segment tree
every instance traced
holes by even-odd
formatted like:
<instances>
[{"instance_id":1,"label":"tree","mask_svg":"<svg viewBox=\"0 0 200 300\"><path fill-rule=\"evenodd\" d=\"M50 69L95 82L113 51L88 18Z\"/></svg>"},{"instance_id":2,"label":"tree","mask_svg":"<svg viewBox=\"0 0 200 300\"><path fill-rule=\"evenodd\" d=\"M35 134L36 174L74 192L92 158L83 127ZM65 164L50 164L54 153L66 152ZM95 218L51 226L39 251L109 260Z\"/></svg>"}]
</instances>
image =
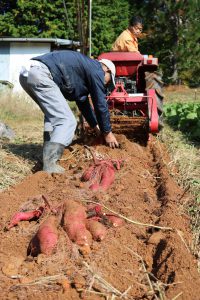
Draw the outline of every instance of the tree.
<instances>
[{"instance_id":1,"label":"tree","mask_svg":"<svg viewBox=\"0 0 200 300\"><path fill-rule=\"evenodd\" d=\"M25 0L11 1L1 0L0 9L0 36L21 37L51 37L75 39L80 40L84 48L83 52L86 53L88 48L88 1L84 0L42 0L31 0L27 1ZM110 2L103 0L96 0L92 2L92 51L95 56L104 51L110 50L112 44L117 36L128 24L129 12L129 4L128 0L114 0Z\"/></svg>"},{"instance_id":2,"label":"tree","mask_svg":"<svg viewBox=\"0 0 200 300\"><path fill-rule=\"evenodd\" d=\"M140 48L141 52L149 54L153 54L159 58L160 64L164 72L164 79L166 83L172 83L177 84L190 81L192 72L199 74L199 61L200 56L199 41L200 12L199 8L200 4L199 0L190 0L192 1L184 0L155 0L147 1L143 1L135 1L132 6L133 10L138 12L145 19L145 27L147 34L147 38L140 42ZM197 57L197 63L194 64L194 57Z\"/></svg>"},{"instance_id":3,"label":"tree","mask_svg":"<svg viewBox=\"0 0 200 300\"><path fill-rule=\"evenodd\" d=\"M7 4L8 1L2 0L4 1L3 6L1 2L1 11L5 11L0 17L0 36L23 37L46 37L69 38L75 38L79 35L74 36L77 31L78 30L74 30L75 18L75 12L73 4L73 0L68 0L66 6L69 18L68 20L66 17L66 12L64 6L63 0L50 1L46 0L41 1L37 0L32 1L20 0L11 2L12 6Z\"/></svg>"},{"instance_id":4,"label":"tree","mask_svg":"<svg viewBox=\"0 0 200 300\"><path fill-rule=\"evenodd\" d=\"M192 86L199 86L200 70L200 35L199 37L200 29L200 2L195 0L185 1L184 10L182 10L182 27L180 33L180 46L178 50L180 61L181 62L179 67L180 71L180 79L184 82L188 83Z\"/></svg>"},{"instance_id":5,"label":"tree","mask_svg":"<svg viewBox=\"0 0 200 300\"><path fill-rule=\"evenodd\" d=\"M199 84L200 64L200 40L199 36L200 28L200 4L199 0L117 0L110 1L102 0L94 0L92 4L92 53L95 57L103 52L110 51L112 44L120 33L128 26L128 22L131 16L138 15L142 17L144 21L144 30L147 36L139 40L139 48L141 53L148 54L152 54L159 58L159 64L164 73L164 81L167 83L187 83L194 85ZM0 5L0 36L19 37L42 37L65 38L81 41L82 46L81 51L86 54L88 53L88 17L89 1L83 0L10 0L1 0Z\"/></svg>"},{"instance_id":6,"label":"tree","mask_svg":"<svg viewBox=\"0 0 200 300\"><path fill-rule=\"evenodd\" d=\"M112 44L115 40L118 35L126 28L127 28L129 16L129 0L114 0L111 2L103 0L97 0L93 2L92 15L92 47L94 55L97 55L101 53L106 51L110 51Z\"/></svg>"}]
</instances>

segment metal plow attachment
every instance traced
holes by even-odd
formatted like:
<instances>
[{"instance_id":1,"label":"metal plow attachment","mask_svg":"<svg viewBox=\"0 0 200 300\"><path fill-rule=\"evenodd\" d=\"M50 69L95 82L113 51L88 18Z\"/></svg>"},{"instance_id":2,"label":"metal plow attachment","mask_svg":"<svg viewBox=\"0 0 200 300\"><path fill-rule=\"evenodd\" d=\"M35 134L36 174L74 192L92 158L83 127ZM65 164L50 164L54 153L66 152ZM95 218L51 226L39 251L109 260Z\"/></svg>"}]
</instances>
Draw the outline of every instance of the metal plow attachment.
<instances>
[{"instance_id":1,"label":"metal plow attachment","mask_svg":"<svg viewBox=\"0 0 200 300\"><path fill-rule=\"evenodd\" d=\"M148 123L149 125L148 119L145 117L140 116L140 117L135 116L133 117L121 115L119 116L112 116L111 114L110 120L111 118L112 129L113 133L122 134L124 134L128 138L134 140L143 142L147 142L149 135L149 128Z\"/></svg>"}]
</instances>

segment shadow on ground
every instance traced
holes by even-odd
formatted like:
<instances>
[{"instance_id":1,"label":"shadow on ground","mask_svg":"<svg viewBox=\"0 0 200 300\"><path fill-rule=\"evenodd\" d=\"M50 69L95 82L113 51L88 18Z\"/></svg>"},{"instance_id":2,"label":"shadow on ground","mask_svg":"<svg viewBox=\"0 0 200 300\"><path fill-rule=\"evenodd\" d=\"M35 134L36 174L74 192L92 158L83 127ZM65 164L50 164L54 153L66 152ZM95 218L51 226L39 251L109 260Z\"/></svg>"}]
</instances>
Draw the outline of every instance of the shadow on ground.
<instances>
[{"instance_id":1,"label":"shadow on ground","mask_svg":"<svg viewBox=\"0 0 200 300\"><path fill-rule=\"evenodd\" d=\"M4 143L2 148L6 150L15 155L22 157L22 158L33 162L42 161L42 145L33 143L34 144L28 143L29 144L23 143L25 144Z\"/></svg>"},{"instance_id":2,"label":"shadow on ground","mask_svg":"<svg viewBox=\"0 0 200 300\"><path fill-rule=\"evenodd\" d=\"M188 143L192 144L195 148L200 149L200 129L195 127L193 128L188 129L188 130L180 128L175 124L174 124L172 119L165 119L165 124L169 125L174 131L180 131ZM195 129L195 135L193 135L194 131Z\"/></svg>"}]
</instances>

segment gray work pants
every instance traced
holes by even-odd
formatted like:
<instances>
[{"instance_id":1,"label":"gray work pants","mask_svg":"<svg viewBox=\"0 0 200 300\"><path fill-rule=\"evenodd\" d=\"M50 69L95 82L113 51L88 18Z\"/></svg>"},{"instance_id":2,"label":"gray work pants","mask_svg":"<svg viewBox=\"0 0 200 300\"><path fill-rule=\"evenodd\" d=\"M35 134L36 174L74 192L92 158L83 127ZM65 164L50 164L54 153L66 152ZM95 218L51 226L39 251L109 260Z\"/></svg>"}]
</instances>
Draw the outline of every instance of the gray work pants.
<instances>
[{"instance_id":1,"label":"gray work pants","mask_svg":"<svg viewBox=\"0 0 200 300\"><path fill-rule=\"evenodd\" d=\"M40 107L44 114L44 131L49 131L51 134L50 142L60 143L66 146L70 144L73 138L77 123L76 119L71 110L66 100L62 94L59 88L53 80L52 76L47 66L41 63L39 66L32 66L29 71L27 77L20 73L20 83L23 88L30 96Z\"/></svg>"}]
</instances>

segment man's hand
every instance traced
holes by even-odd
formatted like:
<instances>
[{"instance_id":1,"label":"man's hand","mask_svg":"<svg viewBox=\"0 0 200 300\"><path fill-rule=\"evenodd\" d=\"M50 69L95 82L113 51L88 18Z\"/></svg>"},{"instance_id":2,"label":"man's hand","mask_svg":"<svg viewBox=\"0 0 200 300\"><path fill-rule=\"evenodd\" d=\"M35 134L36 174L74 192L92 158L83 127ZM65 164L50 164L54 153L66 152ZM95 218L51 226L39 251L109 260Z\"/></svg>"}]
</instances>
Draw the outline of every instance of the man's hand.
<instances>
[{"instance_id":1,"label":"man's hand","mask_svg":"<svg viewBox=\"0 0 200 300\"><path fill-rule=\"evenodd\" d=\"M105 141L108 146L112 148L116 148L114 147L118 148L119 146L119 145L113 133L111 132L107 133L104 133L104 135L103 133Z\"/></svg>"}]
</instances>

